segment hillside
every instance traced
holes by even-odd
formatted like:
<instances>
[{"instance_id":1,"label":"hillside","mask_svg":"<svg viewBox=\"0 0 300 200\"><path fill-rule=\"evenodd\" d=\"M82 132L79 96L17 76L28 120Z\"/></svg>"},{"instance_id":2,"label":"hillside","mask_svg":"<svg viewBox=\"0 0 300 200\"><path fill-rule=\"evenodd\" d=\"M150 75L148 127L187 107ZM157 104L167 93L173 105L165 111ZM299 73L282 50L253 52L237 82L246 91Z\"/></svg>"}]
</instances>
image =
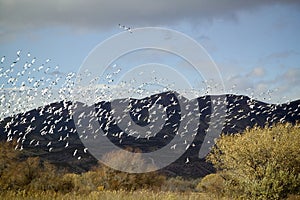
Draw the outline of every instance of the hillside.
<instances>
[{"instance_id":1,"label":"hillside","mask_svg":"<svg viewBox=\"0 0 300 200\"><path fill-rule=\"evenodd\" d=\"M204 158L199 158L199 151L202 146L209 142L213 143L213 137L208 141L205 137L209 130L217 130L221 127L222 132L228 134L240 132L255 125L261 126L278 122L286 122L295 123L300 120L300 100L278 105L266 103L251 99L246 96L228 94L223 96L204 96L190 101L173 92L159 93L143 99L121 99L110 102L100 102L93 106L87 106L80 103L58 102L4 119L0 122L0 140L18 140L17 148L22 149L27 156L38 156L42 159L47 160L61 168L65 168L72 172L78 173L86 171L97 164L97 159L87 150L82 141L89 136L95 136L93 132L77 133L80 128L78 121L82 116L91 115L89 121L96 121L108 139L115 145L121 148L131 147L139 149L143 152L152 152L162 148L170 143L177 133L186 136L194 136L193 141L182 156L170 165L160 170L164 173L171 176L202 177L214 171L212 165L206 162ZM156 134L142 137L131 131L130 127L124 130L117 123L128 120L128 115L135 124L141 127L147 127L155 116L164 117L150 108L155 104L159 105L166 112L165 121ZM129 104L127 116L114 117L115 108ZM185 118L191 118L192 123L197 122L198 124L184 126ZM193 114L190 109L197 106ZM89 124L80 122L86 128ZM106 148L104 144L101 148Z\"/></svg>"}]
</instances>

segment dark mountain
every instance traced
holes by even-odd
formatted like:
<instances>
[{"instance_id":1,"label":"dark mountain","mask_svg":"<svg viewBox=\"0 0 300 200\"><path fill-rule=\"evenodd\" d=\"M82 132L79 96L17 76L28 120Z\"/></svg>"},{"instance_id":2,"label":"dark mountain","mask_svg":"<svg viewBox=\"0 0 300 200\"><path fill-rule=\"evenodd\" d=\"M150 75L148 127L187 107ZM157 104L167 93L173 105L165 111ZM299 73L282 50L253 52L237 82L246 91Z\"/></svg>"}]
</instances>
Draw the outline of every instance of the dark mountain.
<instances>
[{"instance_id":1,"label":"dark mountain","mask_svg":"<svg viewBox=\"0 0 300 200\"><path fill-rule=\"evenodd\" d=\"M82 141L89 137L98 137L91 126L91 131L80 131L82 126L89 130L91 122L97 122L98 130L102 133L115 145L124 149L128 147L137 148L144 152L151 152L156 151L171 143L177 134L181 134L184 142L185 137L194 136L191 144L187 145L185 153L170 165L161 169L162 172L172 176L201 177L214 171L213 167L200 156L201 147L208 148L213 145L213 141L221 131L227 134L241 132L247 128L257 125L262 126L279 122L286 122L295 123L300 120L300 100L278 105L265 103L239 95L205 96L193 100L189 100L173 92L167 92L140 99L121 99L110 102L100 102L92 106L88 106L81 103L73 103L64 101L52 104L10 117L3 119L0 123L0 140L17 140L19 145L15 148L23 149L26 156L37 156L58 166L77 173L86 171L97 164L97 160L86 148ZM141 137L131 129L138 126L147 131L147 127L151 129L150 123L161 126L154 135L150 132ZM133 122L135 126L123 127ZM85 122L83 116L89 116ZM159 109L165 113L158 113ZM106 148L105 144L100 148ZM155 105L159 107L154 109Z\"/></svg>"}]
</instances>

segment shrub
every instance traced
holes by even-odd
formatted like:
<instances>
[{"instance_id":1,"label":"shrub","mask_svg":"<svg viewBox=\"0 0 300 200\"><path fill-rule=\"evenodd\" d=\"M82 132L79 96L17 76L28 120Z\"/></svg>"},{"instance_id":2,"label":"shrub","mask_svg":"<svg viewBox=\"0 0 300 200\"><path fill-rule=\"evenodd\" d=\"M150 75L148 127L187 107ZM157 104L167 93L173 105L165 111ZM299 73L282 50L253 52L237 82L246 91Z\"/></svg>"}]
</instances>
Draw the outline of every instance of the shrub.
<instances>
[{"instance_id":1,"label":"shrub","mask_svg":"<svg viewBox=\"0 0 300 200\"><path fill-rule=\"evenodd\" d=\"M254 128L250 130L246 130L243 134L229 135L222 135L213 150L208 157L208 160L211 161L218 170L222 170L225 180L225 189L228 195L231 191L231 195L249 199L281 199L287 197L288 194L299 194L300 186L300 137L299 126L293 126L290 124L277 124L270 128Z\"/></svg>"},{"instance_id":2,"label":"shrub","mask_svg":"<svg viewBox=\"0 0 300 200\"><path fill-rule=\"evenodd\" d=\"M87 173L78 174L68 173L63 176L63 181L68 182L70 182L73 186L72 190L73 192L77 192L82 194L86 194L91 192L97 190L97 184L99 184L100 180L96 181L95 178L97 175L96 176L95 172L85 172Z\"/></svg>"},{"instance_id":3,"label":"shrub","mask_svg":"<svg viewBox=\"0 0 300 200\"><path fill-rule=\"evenodd\" d=\"M20 151L16 150L15 149L16 142L14 141L10 142L1 142L0 145L0 191L3 190L5 190L11 187L11 185L10 181L6 181L10 178L10 176L14 174L12 174L12 170L11 170L16 164L20 158Z\"/></svg>"},{"instance_id":4,"label":"shrub","mask_svg":"<svg viewBox=\"0 0 300 200\"><path fill-rule=\"evenodd\" d=\"M19 150L15 150L15 142L10 143L2 142L0 146L0 190L15 190L38 191L44 191L67 192L72 190L73 186L72 182L61 179L63 172L58 171L55 166L45 161L42 161L37 157L22 158L22 154Z\"/></svg>"},{"instance_id":5,"label":"shrub","mask_svg":"<svg viewBox=\"0 0 300 200\"><path fill-rule=\"evenodd\" d=\"M74 183L70 180L69 180L62 178L64 174L64 172L62 171L58 171L55 166L47 162L40 162L39 158L34 158L37 162L35 166L31 164L31 170L35 170L35 176L31 178L31 183L27 186L28 190L39 191L37 190L44 191L52 191L66 193L72 191L74 187ZM27 159L31 159L33 158L29 158Z\"/></svg>"},{"instance_id":6,"label":"shrub","mask_svg":"<svg viewBox=\"0 0 300 200\"><path fill-rule=\"evenodd\" d=\"M215 197L219 197L223 196L224 192L224 187L225 181L223 177L219 174L209 174L202 179L197 186L197 190L200 192L208 193L217 196Z\"/></svg>"},{"instance_id":7,"label":"shrub","mask_svg":"<svg viewBox=\"0 0 300 200\"><path fill-rule=\"evenodd\" d=\"M165 182L162 188L162 190L166 191L179 192L192 192L196 191L196 187L198 182L199 182L199 179L185 179L182 177L179 176L177 177L168 178Z\"/></svg>"},{"instance_id":8,"label":"shrub","mask_svg":"<svg viewBox=\"0 0 300 200\"><path fill-rule=\"evenodd\" d=\"M132 173L121 171L116 170L104 165L99 162L99 166L95 168L90 172L90 176L94 176L95 186L98 188L103 186L105 189L112 190L125 190L130 191L140 189L159 189L165 181L165 177L161 175L154 171L146 173ZM113 166L117 166L121 169L128 171L132 171L134 166L140 167L140 170L147 169L155 169L155 166L151 165L147 165L142 158L141 154L136 154L129 156L126 152L122 151L114 151L107 154L103 157L103 161L111 163Z\"/></svg>"}]
</instances>

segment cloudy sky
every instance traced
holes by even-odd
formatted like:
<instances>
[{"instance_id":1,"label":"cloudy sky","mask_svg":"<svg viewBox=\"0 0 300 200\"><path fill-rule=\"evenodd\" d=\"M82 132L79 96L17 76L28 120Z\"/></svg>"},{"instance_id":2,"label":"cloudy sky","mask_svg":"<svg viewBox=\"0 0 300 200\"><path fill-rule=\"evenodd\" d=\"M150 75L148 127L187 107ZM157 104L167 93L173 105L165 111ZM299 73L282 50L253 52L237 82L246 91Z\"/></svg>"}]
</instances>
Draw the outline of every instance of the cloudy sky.
<instances>
[{"instance_id":1,"label":"cloudy sky","mask_svg":"<svg viewBox=\"0 0 300 200\"><path fill-rule=\"evenodd\" d=\"M133 28L150 27L161 27L173 29L191 37L203 46L217 65L223 78L228 93L244 94L266 102L281 103L291 100L300 99L300 8L300 1L294 0L254 0L250 1L226 0L221 1L213 0L163 0L159 1L133 0L124 1L112 0L107 1L101 0L80 1L68 0L37 1L33 0L0 0L0 57L4 56L8 64L15 60L17 50L21 50L22 55L29 53L37 58L37 62L42 63L49 58L52 65L59 65L61 73L76 72L90 51L97 45L109 37L122 31L117 24L125 25Z\"/></svg>"}]
</instances>

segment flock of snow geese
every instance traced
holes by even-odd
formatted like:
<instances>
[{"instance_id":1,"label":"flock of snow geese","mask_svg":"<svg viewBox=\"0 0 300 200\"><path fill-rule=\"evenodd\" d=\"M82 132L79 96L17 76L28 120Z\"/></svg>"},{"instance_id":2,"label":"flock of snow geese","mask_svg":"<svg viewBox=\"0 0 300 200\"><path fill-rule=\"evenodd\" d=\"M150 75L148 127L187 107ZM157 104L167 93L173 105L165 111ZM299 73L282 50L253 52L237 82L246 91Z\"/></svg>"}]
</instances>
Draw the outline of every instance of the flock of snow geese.
<instances>
[{"instance_id":1,"label":"flock of snow geese","mask_svg":"<svg viewBox=\"0 0 300 200\"><path fill-rule=\"evenodd\" d=\"M42 106L47 104L52 101L56 100L59 96L70 92L71 87L70 83L70 79L74 76L73 73L68 74L64 77L58 72L59 67L57 66L51 68L49 65L50 59L46 59L42 64L37 65L36 61L37 61L36 57L31 58L30 52L27 53L27 60L24 64L20 62L21 54L21 50L18 50L16 59L8 66L5 61L6 59L4 55L1 59L0 72L0 119L25 111L35 108L36 105ZM62 81L63 77L64 78L64 87L57 87ZM54 91L58 91L56 97Z\"/></svg>"},{"instance_id":2,"label":"flock of snow geese","mask_svg":"<svg viewBox=\"0 0 300 200\"><path fill-rule=\"evenodd\" d=\"M70 129L62 124L67 123L73 119L71 113L67 118L63 117L63 111L74 109L68 98L74 93L73 88L76 76L75 73L61 73L58 66L51 67L51 59L46 59L41 64L37 64L37 58L32 56L29 51L25 56L26 60L23 64L20 59L24 53L20 50L16 52L16 57L9 65L6 56L1 57L0 70L0 124L6 117L16 115L40 107L38 118L46 114L48 115L42 123L44 127L40 129L40 136L68 131L67 135L61 135L57 137L59 142L64 142L64 148L69 148L68 135L76 132L75 128ZM164 126L173 125L172 129L175 134L178 130L178 124L172 124L166 120L177 115L176 111L172 108L178 106L179 102L172 97L169 101L169 105L157 102L162 101L161 96L156 94L155 101L137 100L142 106L136 108L132 114L136 121L152 122L152 124L146 128L143 136L134 129L138 126L128 119L131 106L121 115L114 117L115 110L99 109L98 112L92 112L88 113L91 120L98 120L101 122L99 127L107 134L112 127L126 122L123 130L113 134L113 137L119 138L120 144L127 136L150 140L157 135L151 133L159 131L157 127L160 129ZM226 118L223 125L233 129L239 128L233 121L238 121L250 119L250 123L257 124L257 116L269 114L265 121L270 124L274 122L286 122L286 116L297 117L299 120L300 103L296 109L287 106L282 109L286 111L286 115L279 115L274 112L282 105L266 104L261 104L254 100L244 96L227 95L227 98L234 98L233 102L225 102L221 99L214 100L215 105L223 104L222 109L226 109L226 116L231 116L230 118ZM28 116L24 114L15 121L16 118L12 117L10 121L6 122L3 130L7 133L7 141L17 138L18 145L15 148L22 150L27 135L33 132L36 128L33 124L37 120L37 116ZM190 105L187 98L184 103L188 111L181 119L187 118L192 115L197 111L202 115L211 109L211 103L206 96L198 97L199 101L190 101L198 106L196 110L189 110ZM179 133L183 138L191 132L197 135L197 129L189 130L189 120L183 127L183 132ZM28 124L27 128L21 133L11 127L24 124ZM62 107L58 108L49 106L45 106L52 102L62 102ZM50 141L46 145L50 153L54 150L53 144L58 141ZM35 146L40 145L40 141L33 139L28 144ZM119 27L132 33L132 28L119 24ZM78 154L78 149L74 149L73 155L80 159L82 158ZM121 101L133 104L135 101L128 98ZM83 113L78 116L77 124L85 117ZM151 110L156 101L158 104L158 109ZM198 105L200 100L205 100L205 105ZM111 81L113 74L110 74L105 77ZM220 118L225 117L216 112L215 115ZM176 149L177 144L173 144L170 149ZM247 107L241 104L242 100L246 102ZM81 140L89 135L80 135ZM209 127L206 131L210 128L215 128L219 125L215 124L213 127ZM169 135L165 134L163 138L168 139ZM87 153L88 149L84 147L83 152ZM159 115L158 110L161 110L164 114ZM190 159L187 157L185 163L189 163ZM119 67L115 73L119 73L121 69ZM87 129L94 130L88 124ZM148 116L143 114L147 109ZM213 122L207 121L208 125ZM162 121L167 123L159 124ZM188 143L183 139L184 144ZM98 137L94 133L93 137Z\"/></svg>"}]
</instances>

